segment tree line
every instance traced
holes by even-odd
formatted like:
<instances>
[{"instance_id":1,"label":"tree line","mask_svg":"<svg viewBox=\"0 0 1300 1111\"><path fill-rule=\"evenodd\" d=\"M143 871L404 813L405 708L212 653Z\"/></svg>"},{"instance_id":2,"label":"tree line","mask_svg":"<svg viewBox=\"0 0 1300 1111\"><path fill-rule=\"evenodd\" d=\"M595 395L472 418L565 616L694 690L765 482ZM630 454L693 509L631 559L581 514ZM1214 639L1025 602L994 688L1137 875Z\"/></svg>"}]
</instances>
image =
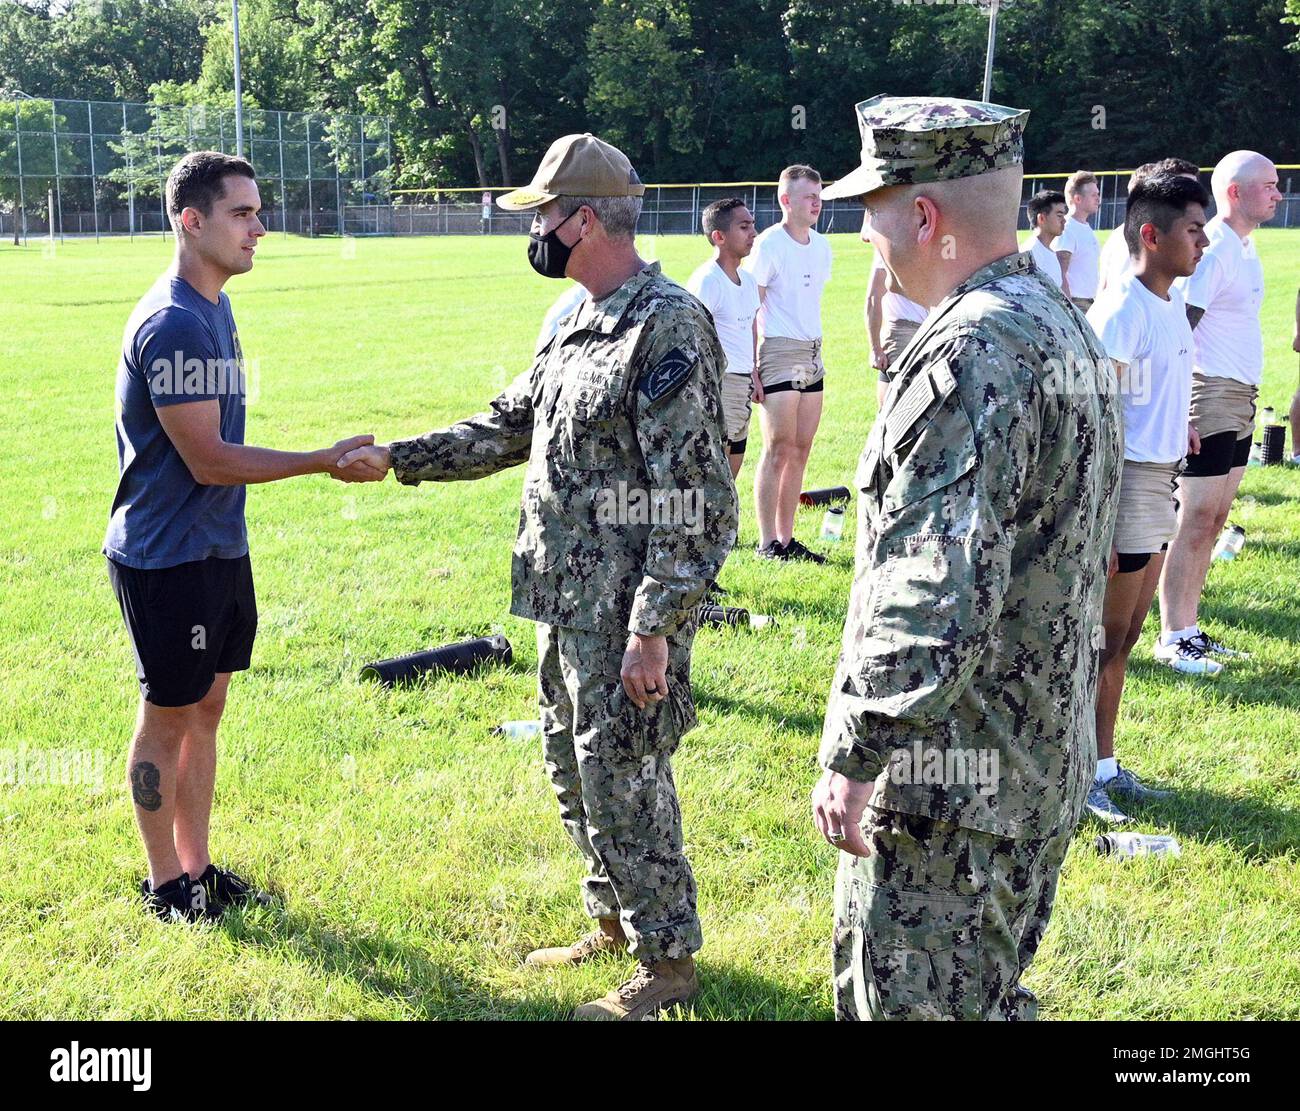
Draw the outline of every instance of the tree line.
<instances>
[{"instance_id":1,"label":"tree line","mask_svg":"<svg viewBox=\"0 0 1300 1111\"><path fill-rule=\"evenodd\" d=\"M591 129L625 149L647 182L771 180L786 163L805 160L833 177L854 165L859 139L851 105L876 93L980 97L988 16L978 0L368 0L241 0L242 73L247 107L365 113L392 117L394 187L518 184L526 180L552 138ZM1033 110L1026 139L1029 171L1124 167L1171 154L1209 165L1229 149L1250 146L1283 163L1300 161L1300 0L1002 0L992 99ZM230 4L224 0L0 0L0 88L46 97L228 106L234 103Z\"/></svg>"}]
</instances>

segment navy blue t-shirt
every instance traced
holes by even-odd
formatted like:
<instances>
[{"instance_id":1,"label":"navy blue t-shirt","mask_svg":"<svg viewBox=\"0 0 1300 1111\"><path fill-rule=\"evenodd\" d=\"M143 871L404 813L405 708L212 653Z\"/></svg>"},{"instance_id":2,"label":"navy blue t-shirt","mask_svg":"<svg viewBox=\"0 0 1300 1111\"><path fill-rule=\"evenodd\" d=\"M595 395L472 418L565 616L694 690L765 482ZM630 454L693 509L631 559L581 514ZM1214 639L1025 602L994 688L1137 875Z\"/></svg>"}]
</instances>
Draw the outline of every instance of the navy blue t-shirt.
<instances>
[{"instance_id":1,"label":"navy blue t-shirt","mask_svg":"<svg viewBox=\"0 0 1300 1111\"><path fill-rule=\"evenodd\" d=\"M215 306L180 277L164 275L139 302L126 325L116 383L116 437L121 474L102 551L113 560L138 569L158 569L210 557L237 558L249 552L244 514L245 486L205 486L197 483L160 423L156 409L168 405L214 399L220 404L220 435L226 443L244 443L246 386L242 357L228 297L222 292Z\"/></svg>"}]
</instances>

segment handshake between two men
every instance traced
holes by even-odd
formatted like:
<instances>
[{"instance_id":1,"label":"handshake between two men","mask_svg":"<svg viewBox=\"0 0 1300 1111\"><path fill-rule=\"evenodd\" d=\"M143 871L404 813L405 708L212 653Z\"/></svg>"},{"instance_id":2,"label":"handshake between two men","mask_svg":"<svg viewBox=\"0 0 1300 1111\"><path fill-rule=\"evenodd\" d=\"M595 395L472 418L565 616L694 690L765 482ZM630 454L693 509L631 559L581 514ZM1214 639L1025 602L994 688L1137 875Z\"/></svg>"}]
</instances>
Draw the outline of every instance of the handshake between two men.
<instances>
[{"instance_id":1,"label":"handshake between two men","mask_svg":"<svg viewBox=\"0 0 1300 1111\"><path fill-rule=\"evenodd\" d=\"M350 483L383 481L390 468L390 457L387 445L375 445L373 435L361 435L347 438L336 443L327 453L332 462L327 463L325 469L330 476L340 481Z\"/></svg>"}]
</instances>

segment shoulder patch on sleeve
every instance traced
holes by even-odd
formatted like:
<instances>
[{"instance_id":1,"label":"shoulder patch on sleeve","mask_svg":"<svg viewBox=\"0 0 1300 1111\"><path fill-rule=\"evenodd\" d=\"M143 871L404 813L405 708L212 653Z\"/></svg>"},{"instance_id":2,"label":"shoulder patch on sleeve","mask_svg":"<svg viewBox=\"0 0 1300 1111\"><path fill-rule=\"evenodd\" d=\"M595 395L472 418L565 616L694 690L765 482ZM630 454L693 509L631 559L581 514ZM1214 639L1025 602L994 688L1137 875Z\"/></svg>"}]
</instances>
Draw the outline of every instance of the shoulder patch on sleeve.
<instances>
[{"instance_id":1,"label":"shoulder patch on sleeve","mask_svg":"<svg viewBox=\"0 0 1300 1111\"><path fill-rule=\"evenodd\" d=\"M673 349L659 359L655 365L642 372L638 382L638 388L648 401L654 402L676 391L686 381L697 360L680 347Z\"/></svg>"}]
</instances>

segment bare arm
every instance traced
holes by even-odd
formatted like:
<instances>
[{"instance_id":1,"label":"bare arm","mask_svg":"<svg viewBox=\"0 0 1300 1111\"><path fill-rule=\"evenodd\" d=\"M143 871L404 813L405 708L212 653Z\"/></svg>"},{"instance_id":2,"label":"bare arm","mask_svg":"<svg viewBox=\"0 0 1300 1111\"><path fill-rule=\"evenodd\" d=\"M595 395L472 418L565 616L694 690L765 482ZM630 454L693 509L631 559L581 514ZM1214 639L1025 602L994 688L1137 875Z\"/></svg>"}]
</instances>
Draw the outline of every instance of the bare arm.
<instances>
[{"instance_id":1,"label":"bare arm","mask_svg":"<svg viewBox=\"0 0 1300 1111\"><path fill-rule=\"evenodd\" d=\"M882 348L881 331L883 320L883 300L888 281L888 272L882 267L872 272L865 305L866 326L872 354L873 364L879 369L888 369L888 359Z\"/></svg>"},{"instance_id":2,"label":"bare arm","mask_svg":"<svg viewBox=\"0 0 1300 1111\"><path fill-rule=\"evenodd\" d=\"M341 441L329 448L305 452L290 452L224 442L220 432L220 409L218 400L210 399L157 407L156 411L163 429L181 456L196 482L202 485L232 486L269 482L300 475L327 472L337 478L358 480L383 478L382 474L362 465L340 470L336 465L339 458L352 448L373 442L373 436L360 436Z\"/></svg>"}]
</instances>

